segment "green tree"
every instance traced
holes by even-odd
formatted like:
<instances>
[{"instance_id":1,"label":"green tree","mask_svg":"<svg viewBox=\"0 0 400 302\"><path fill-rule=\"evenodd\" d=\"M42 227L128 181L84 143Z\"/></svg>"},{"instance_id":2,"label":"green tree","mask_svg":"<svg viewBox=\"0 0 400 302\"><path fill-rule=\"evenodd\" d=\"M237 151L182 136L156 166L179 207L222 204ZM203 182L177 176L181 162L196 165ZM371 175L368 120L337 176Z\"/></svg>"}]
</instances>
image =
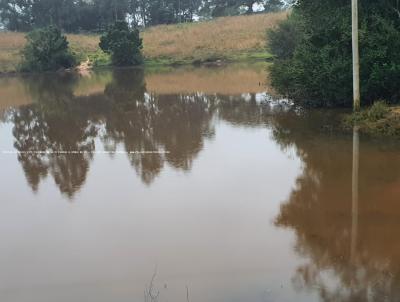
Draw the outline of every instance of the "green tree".
<instances>
[{"instance_id":1,"label":"green tree","mask_svg":"<svg viewBox=\"0 0 400 302\"><path fill-rule=\"evenodd\" d=\"M287 7L289 3L282 0L205 0L199 7L198 11L200 15L205 16L217 17L222 16L246 14L250 14L254 13L254 5L257 4L258 6L258 11L263 11L268 12L281 10Z\"/></svg>"},{"instance_id":2,"label":"green tree","mask_svg":"<svg viewBox=\"0 0 400 302\"><path fill-rule=\"evenodd\" d=\"M264 11L268 12L272 12L277 11L284 9L288 4L289 6L289 2L286 2L282 0L265 0L263 4L264 7ZM254 2L257 3L259 2Z\"/></svg>"},{"instance_id":3,"label":"green tree","mask_svg":"<svg viewBox=\"0 0 400 302\"><path fill-rule=\"evenodd\" d=\"M0 21L7 29L15 31L24 31L32 29L32 4L30 0L0 0Z\"/></svg>"},{"instance_id":4,"label":"green tree","mask_svg":"<svg viewBox=\"0 0 400 302\"><path fill-rule=\"evenodd\" d=\"M142 46L143 48L142 41L140 37L138 29L129 29L127 22L123 21L117 21L114 25L110 27L106 33L101 37L99 47L105 52L111 55L113 65L118 66L127 66L140 65L143 61L143 57L141 52Z\"/></svg>"},{"instance_id":5,"label":"green tree","mask_svg":"<svg viewBox=\"0 0 400 302\"><path fill-rule=\"evenodd\" d=\"M52 25L56 26L65 32L78 32L82 30L89 31L102 32L111 24L119 20L127 20L132 26L145 26L150 25L192 22L196 16L213 17L246 13L253 13L254 3L260 8L264 7L264 11L271 11L282 9L289 0L168 0L0 0L0 23L10 30L25 31Z\"/></svg>"},{"instance_id":6,"label":"green tree","mask_svg":"<svg viewBox=\"0 0 400 302\"><path fill-rule=\"evenodd\" d=\"M72 67L77 63L69 48L69 44L66 37L62 35L60 30L55 27L51 26L45 28L32 31L26 36L27 44L22 53L23 59L21 65L21 69L24 71L54 71L63 68L68 68Z\"/></svg>"},{"instance_id":7,"label":"green tree","mask_svg":"<svg viewBox=\"0 0 400 302\"><path fill-rule=\"evenodd\" d=\"M114 23L118 20L125 20L129 10L129 5L128 0L93 0L93 8L95 11L98 24L97 25L97 30L102 30L106 29L109 25Z\"/></svg>"},{"instance_id":8,"label":"green tree","mask_svg":"<svg viewBox=\"0 0 400 302\"><path fill-rule=\"evenodd\" d=\"M275 33L269 36L271 50L276 56L275 62L271 69L272 83L278 91L297 101L315 106L350 106L352 102L352 57L351 34L351 2L343 0L299 0L294 8L292 17L276 29ZM387 0L381 1L365 0L360 8L360 28L361 92L363 104L379 99L385 99L390 102L399 102L400 70L400 31L399 2L395 0ZM278 45L278 40L285 41ZM297 38L292 38L294 32Z\"/></svg>"},{"instance_id":9,"label":"green tree","mask_svg":"<svg viewBox=\"0 0 400 302\"><path fill-rule=\"evenodd\" d=\"M178 22L176 17L175 14L173 3L171 1L155 0L151 1L149 6L148 13L148 22L150 25L165 24L171 24L176 23Z\"/></svg>"},{"instance_id":10,"label":"green tree","mask_svg":"<svg viewBox=\"0 0 400 302\"><path fill-rule=\"evenodd\" d=\"M32 11L33 27L36 28L47 27L45 26L53 25L59 28L69 32L78 31L78 5L74 1L68 0L32 0Z\"/></svg>"}]
</instances>

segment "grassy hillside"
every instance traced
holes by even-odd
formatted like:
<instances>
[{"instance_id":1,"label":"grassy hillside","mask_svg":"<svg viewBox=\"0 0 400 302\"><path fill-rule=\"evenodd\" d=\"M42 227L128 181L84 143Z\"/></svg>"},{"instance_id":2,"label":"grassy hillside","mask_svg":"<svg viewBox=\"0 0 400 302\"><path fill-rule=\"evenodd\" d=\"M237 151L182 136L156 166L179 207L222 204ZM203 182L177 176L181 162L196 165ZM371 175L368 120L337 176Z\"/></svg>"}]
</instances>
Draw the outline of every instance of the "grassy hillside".
<instances>
[{"instance_id":1,"label":"grassy hillside","mask_svg":"<svg viewBox=\"0 0 400 302\"><path fill-rule=\"evenodd\" d=\"M286 17L287 12L279 12L281 13L262 14L246 16L228 17L222 17L206 22L187 24L163 26L158 26L147 29L143 34L144 44L144 53L147 58L152 59L157 59L168 58L178 61L204 61L217 58L238 60L252 55L256 57L265 50L265 37L266 29L273 27L280 21Z\"/></svg>"},{"instance_id":2,"label":"grassy hillside","mask_svg":"<svg viewBox=\"0 0 400 302\"><path fill-rule=\"evenodd\" d=\"M220 60L237 61L252 59L261 59L269 56L264 50L266 29L270 28L286 17L287 12L280 13L260 14L247 16L227 17L218 18L211 21L186 24L154 26L141 32L144 42L144 54L148 65L157 65L180 64ZM0 32L0 72L14 71L19 61L19 54L25 43L24 33ZM98 48L99 37L95 35L67 35L72 48L78 55L80 59L84 61L87 57L101 64L107 63L107 59Z\"/></svg>"}]
</instances>

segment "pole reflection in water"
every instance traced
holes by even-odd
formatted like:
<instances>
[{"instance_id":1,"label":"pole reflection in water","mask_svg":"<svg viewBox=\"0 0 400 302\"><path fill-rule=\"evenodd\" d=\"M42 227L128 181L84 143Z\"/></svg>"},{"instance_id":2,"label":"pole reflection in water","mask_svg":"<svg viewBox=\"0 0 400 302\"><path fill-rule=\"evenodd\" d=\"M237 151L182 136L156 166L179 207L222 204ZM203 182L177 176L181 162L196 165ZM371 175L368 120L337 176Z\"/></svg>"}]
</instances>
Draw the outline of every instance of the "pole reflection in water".
<instances>
[{"instance_id":1,"label":"pole reflection in water","mask_svg":"<svg viewBox=\"0 0 400 302\"><path fill-rule=\"evenodd\" d=\"M353 156L352 179L352 219L351 226L352 224L351 239L351 262L355 265L357 239L358 229L358 207L359 191L358 193L359 187L359 131L356 125L353 130Z\"/></svg>"}]
</instances>

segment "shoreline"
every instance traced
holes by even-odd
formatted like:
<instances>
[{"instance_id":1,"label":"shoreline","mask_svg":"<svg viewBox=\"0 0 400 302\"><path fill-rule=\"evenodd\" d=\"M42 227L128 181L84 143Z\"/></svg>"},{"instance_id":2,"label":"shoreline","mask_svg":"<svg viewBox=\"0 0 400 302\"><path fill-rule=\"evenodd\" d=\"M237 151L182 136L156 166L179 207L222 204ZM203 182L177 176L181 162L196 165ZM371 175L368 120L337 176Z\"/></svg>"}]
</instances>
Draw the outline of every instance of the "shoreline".
<instances>
[{"instance_id":1,"label":"shoreline","mask_svg":"<svg viewBox=\"0 0 400 302\"><path fill-rule=\"evenodd\" d=\"M227 65L244 63L247 64L265 64L266 66L271 63L272 56L267 51L263 52L243 53L224 58L217 58L183 60L175 60L172 58L165 58L145 59L144 64L136 66L130 66L125 68L140 68L157 69L187 67L223 67ZM77 66L73 68L54 71L32 72L21 72L16 70L8 71L0 71L0 78L40 74L59 73L75 73L82 74L84 73L102 69L112 69L117 68L109 64L97 64L88 58L87 60L82 62Z\"/></svg>"}]
</instances>

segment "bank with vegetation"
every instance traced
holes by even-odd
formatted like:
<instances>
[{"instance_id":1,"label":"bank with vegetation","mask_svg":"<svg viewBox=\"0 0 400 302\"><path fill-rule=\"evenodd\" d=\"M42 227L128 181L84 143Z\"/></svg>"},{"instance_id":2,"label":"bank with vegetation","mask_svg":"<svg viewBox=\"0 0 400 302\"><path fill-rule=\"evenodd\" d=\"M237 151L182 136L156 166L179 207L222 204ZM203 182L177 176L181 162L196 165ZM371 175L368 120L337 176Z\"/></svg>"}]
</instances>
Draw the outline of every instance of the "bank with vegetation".
<instances>
[{"instance_id":1,"label":"bank with vegetation","mask_svg":"<svg viewBox=\"0 0 400 302\"><path fill-rule=\"evenodd\" d=\"M200 22L153 26L140 31L140 35L143 40L143 55L146 66L161 66L191 64L205 64L219 62L264 61L271 58L271 54L265 50L265 31L274 27L287 17L288 11L250 15L221 17L208 21ZM111 63L110 56L102 51L99 46L100 34L66 34L70 47L78 62L84 62L88 60L91 66L106 66ZM0 72L4 73L17 71L21 58L20 53L26 45L25 32L0 32Z\"/></svg>"},{"instance_id":2,"label":"bank with vegetation","mask_svg":"<svg viewBox=\"0 0 400 302\"><path fill-rule=\"evenodd\" d=\"M352 36L351 1L325 0L298 0L288 18L268 33L267 39L270 51L275 58L270 70L271 85L281 94L285 95L297 104L316 107L351 107L353 102L352 59ZM360 34L360 69L361 103L363 110L346 118L344 124L346 128L357 126L361 132L376 135L400 135L400 114L396 106L400 101L400 2L396 0L364 0L360 6L359 11Z\"/></svg>"}]
</instances>

